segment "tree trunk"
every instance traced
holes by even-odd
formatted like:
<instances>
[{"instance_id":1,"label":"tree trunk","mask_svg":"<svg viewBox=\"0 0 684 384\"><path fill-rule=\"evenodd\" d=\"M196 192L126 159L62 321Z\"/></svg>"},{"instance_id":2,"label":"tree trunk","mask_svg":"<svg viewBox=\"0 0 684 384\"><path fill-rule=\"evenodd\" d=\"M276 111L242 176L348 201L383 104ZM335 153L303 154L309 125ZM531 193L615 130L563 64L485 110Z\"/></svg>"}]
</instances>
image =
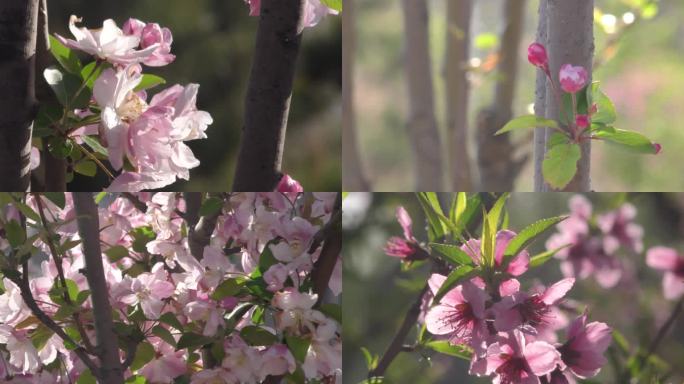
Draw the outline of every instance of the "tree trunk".
<instances>
[{"instance_id":1,"label":"tree trunk","mask_svg":"<svg viewBox=\"0 0 684 384\"><path fill-rule=\"evenodd\" d=\"M434 100L431 70L432 68L429 50L428 21L428 8L425 0L403 0L403 6L406 36L406 74L408 82L409 116L408 128L411 143L413 147L416 176L416 191L441 191L443 187L441 144L434 111Z\"/></svg>"},{"instance_id":2,"label":"tree trunk","mask_svg":"<svg viewBox=\"0 0 684 384\"><path fill-rule=\"evenodd\" d=\"M118 384L123 383L123 370L120 359L117 338L114 332L111 306L109 302L109 296L102 263L102 255L100 243L100 231L98 211L91 192L73 193L74 206L77 218L79 234L83 242L83 252L85 260L87 281L91 291L98 353L100 360L100 371L98 376L101 384Z\"/></svg>"},{"instance_id":3,"label":"tree trunk","mask_svg":"<svg viewBox=\"0 0 684 384\"><path fill-rule=\"evenodd\" d=\"M28 191L30 187L30 161L32 125L37 106L34 89L35 71L35 61L39 0L1 0L0 5L0 191Z\"/></svg>"},{"instance_id":4,"label":"tree trunk","mask_svg":"<svg viewBox=\"0 0 684 384\"><path fill-rule=\"evenodd\" d=\"M534 133L534 192L540 192L544 191L545 187L542 170L542 165L546 149L546 137L548 128L535 128ZM534 110L536 115L540 117L545 117L546 111L546 85L547 79L545 74L542 69L537 68L536 77L535 102ZM547 4L546 0L540 0L538 11L538 25L536 41L545 45L547 42Z\"/></svg>"},{"instance_id":5,"label":"tree trunk","mask_svg":"<svg viewBox=\"0 0 684 384\"><path fill-rule=\"evenodd\" d=\"M589 74L589 82L591 82L592 65L594 48L593 25L593 18L594 0L579 0L570 2L565 0L547 0L547 14L548 32L547 47L551 75L559 90L558 76L560 67L567 63L577 66L583 66ZM578 169L576 175L563 191L591 191L590 170L590 161L591 149L590 142L587 141L581 145L581 159L577 162ZM557 119L559 114L558 104L550 99L553 95L549 84L546 91L546 113L549 118Z\"/></svg>"},{"instance_id":6,"label":"tree trunk","mask_svg":"<svg viewBox=\"0 0 684 384\"><path fill-rule=\"evenodd\" d=\"M522 36L524 23L525 0L508 0L504 2L503 15L505 26L502 34L499 53L498 74L498 80L496 84L494 102L491 106L480 111L478 115L478 159L481 182L481 191L512 191L517 177L529 156L515 157L515 147L510 139L510 135L503 135L495 136L496 132L511 119L520 51L520 44Z\"/></svg>"},{"instance_id":7,"label":"tree trunk","mask_svg":"<svg viewBox=\"0 0 684 384\"><path fill-rule=\"evenodd\" d=\"M344 4L344 10L342 14L342 29L344 37L342 43L342 69L343 73L342 96L342 121L343 191L369 191L370 187L364 174L357 141L355 121L353 90L354 76L354 55L356 43L356 38L354 4L355 0L346 0Z\"/></svg>"},{"instance_id":8,"label":"tree trunk","mask_svg":"<svg viewBox=\"0 0 684 384\"><path fill-rule=\"evenodd\" d=\"M301 38L304 0L261 0L261 10L257 32L255 54L246 95L243 134L233 186L233 191L273 191L281 176L281 165L292 89Z\"/></svg>"},{"instance_id":9,"label":"tree trunk","mask_svg":"<svg viewBox=\"0 0 684 384\"><path fill-rule=\"evenodd\" d=\"M445 61L446 109L447 132L449 147L448 151L452 191L473 191L470 164L470 158L468 152L468 115L469 87L466 68L469 56L470 36L470 24L472 9L471 0L447 0L446 56Z\"/></svg>"}]
</instances>

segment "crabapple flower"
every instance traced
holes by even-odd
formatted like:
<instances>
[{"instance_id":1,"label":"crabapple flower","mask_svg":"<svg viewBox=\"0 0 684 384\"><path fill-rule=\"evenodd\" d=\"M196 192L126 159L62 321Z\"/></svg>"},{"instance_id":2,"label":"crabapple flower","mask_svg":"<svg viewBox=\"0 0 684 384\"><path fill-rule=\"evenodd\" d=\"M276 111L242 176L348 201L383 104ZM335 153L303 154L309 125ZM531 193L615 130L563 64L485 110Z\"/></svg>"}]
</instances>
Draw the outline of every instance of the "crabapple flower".
<instances>
[{"instance_id":1,"label":"crabapple flower","mask_svg":"<svg viewBox=\"0 0 684 384\"><path fill-rule=\"evenodd\" d=\"M665 271L665 273L662 284L664 297L669 300L673 300L678 298L684 294L684 256L680 255L675 249L659 246L648 249L646 263L652 268Z\"/></svg>"},{"instance_id":2,"label":"crabapple flower","mask_svg":"<svg viewBox=\"0 0 684 384\"><path fill-rule=\"evenodd\" d=\"M276 376L294 372L296 368L296 363L293 356L287 346L282 344L274 344L261 353L262 366L260 370L261 374L261 380L264 380L268 375Z\"/></svg>"},{"instance_id":3,"label":"crabapple flower","mask_svg":"<svg viewBox=\"0 0 684 384\"><path fill-rule=\"evenodd\" d=\"M303 13L301 22L303 27L315 27L327 14L338 14L337 11L330 8L319 0L305 0ZM259 16L260 14L261 0L246 0L250 7L250 16Z\"/></svg>"},{"instance_id":4,"label":"crabapple flower","mask_svg":"<svg viewBox=\"0 0 684 384\"><path fill-rule=\"evenodd\" d=\"M76 40L68 39L56 34L57 39L63 44L70 48L80 50L96 57L100 60L106 60L113 64L124 65L139 63L150 57L159 47L158 43L150 45L141 50L135 50L140 44L140 38L136 36L126 35L116 24L113 20L109 19L105 20L101 29L94 30L90 30L84 27L80 28L75 25L83 20L72 14L69 21L69 29Z\"/></svg>"},{"instance_id":5,"label":"crabapple flower","mask_svg":"<svg viewBox=\"0 0 684 384\"><path fill-rule=\"evenodd\" d=\"M533 341L528 343L523 333L516 330L509 333L500 333L497 341L488 347L486 356L487 372L495 375L492 382L496 384L511 384L515 383L526 384L538 384L542 381L538 377L551 373L556 367L560 361L560 353L549 343L542 341Z\"/></svg>"},{"instance_id":6,"label":"crabapple flower","mask_svg":"<svg viewBox=\"0 0 684 384\"><path fill-rule=\"evenodd\" d=\"M412 232L412 221L407 211L401 206L399 206L396 211L396 217L403 230L404 238L394 236L390 238L384 248L384 252L389 256L396 257L408 261L418 260L418 259L422 258L419 253L419 245Z\"/></svg>"},{"instance_id":7,"label":"crabapple flower","mask_svg":"<svg viewBox=\"0 0 684 384\"><path fill-rule=\"evenodd\" d=\"M562 88L565 92L572 93L576 93L582 89L586 84L588 79L588 75L586 69L580 66L573 66L570 64L564 64L561 68L559 74L559 80Z\"/></svg>"},{"instance_id":8,"label":"crabapple flower","mask_svg":"<svg viewBox=\"0 0 684 384\"><path fill-rule=\"evenodd\" d=\"M596 322L586 323L587 319L586 312L574 320L568 329L567 340L563 345L558 348L562 362L575 376L583 379L595 376L599 372L601 367L606 363L606 359L603 354L610 344L612 339L612 331L610 327L604 323Z\"/></svg>"},{"instance_id":9,"label":"crabapple flower","mask_svg":"<svg viewBox=\"0 0 684 384\"><path fill-rule=\"evenodd\" d=\"M629 203L625 203L616 210L597 216L597 224L599 228L604 234L603 241L604 248L607 253L613 253L621 246L638 253L643 252L643 244L642 240L643 234L643 228L639 225L633 222L637 212L635 207Z\"/></svg>"},{"instance_id":10,"label":"crabapple flower","mask_svg":"<svg viewBox=\"0 0 684 384\"><path fill-rule=\"evenodd\" d=\"M288 175L284 174L277 185L275 191L283 193L297 193L304 192L304 190L300 183Z\"/></svg>"},{"instance_id":11,"label":"crabapple flower","mask_svg":"<svg viewBox=\"0 0 684 384\"><path fill-rule=\"evenodd\" d=\"M10 358L9 363L16 368L22 373L33 373L40 367L40 359L37 351L27 334L26 330L16 330L10 326L4 324L0 326L0 344L6 344L8 350L10 354Z\"/></svg>"},{"instance_id":12,"label":"crabapple flower","mask_svg":"<svg viewBox=\"0 0 684 384\"><path fill-rule=\"evenodd\" d=\"M516 236L515 232L508 230L500 230L496 236L496 243L494 252L495 266L499 268L502 266L503 262L504 252L509 242ZM512 276L518 276L527 271L529 263L529 254L527 250L523 250L511 259L507 267L505 272ZM480 244L480 239L470 239L460 248L468 254L477 265L481 265Z\"/></svg>"},{"instance_id":13,"label":"crabapple flower","mask_svg":"<svg viewBox=\"0 0 684 384\"><path fill-rule=\"evenodd\" d=\"M143 273L132 279L127 276L129 287L129 293L121 297L120 301L128 305L133 305L140 304L145 315L149 319L153 320L159 318L164 304L163 300L171 296L175 289L174 285L167 281L166 273L163 268L163 263L157 263L152 269L151 273Z\"/></svg>"},{"instance_id":14,"label":"crabapple flower","mask_svg":"<svg viewBox=\"0 0 684 384\"><path fill-rule=\"evenodd\" d=\"M425 319L426 328L431 334L447 336L451 344L470 344L476 349L482 345L488 334L485 318L485 302L489 299L489 295L483 290L470 282L466 282L449 291L438 304L431 308L427 313ZM446 279L444 275L434 274L430 277L430 287L434 295Z\"/></svg>"},{"instance_id":15,"label":"crabapple flower","mask_svg":"<svg viewBox=\"0 0 684 384\"><path fill-rule=\"evenodd\" d=\"M187 371L187 365L184 359L185 351L181 350L177 351L170 345L159 340L155 345L155 358L144 366L138 373L143 376L151 383L172 383L175 378L183 374Z\"/></svg>"},{"instance_id":16,"label":"crabapple flower","mask_svg":"<svg viewBox=\"0 0 684 384\"><path fill-rule=\"evenodd\" d=\"M171 47L173 40L171 32L168 28L162 28L156 23L145 23L137 19L131 18L123 25L123 33L130 36L137 36L140 40L140 48L145 49L152 46L158 47L151 55L141 62L147 66L156 67L167 65L175 60L175 55L170 53Z\"/></svg>"},{"instance_id":17,"label":"crabapple flower","mask_svg":"<svg viewBox=\"0 0 684 384\"><path fill-rule=\"evenodd\" d=\"M547 53L545 47L541 44L534 42L528 46L528 61L533 65L541 68L545 71L548 71L548 58Z\"/></svg>"}]
</instances>

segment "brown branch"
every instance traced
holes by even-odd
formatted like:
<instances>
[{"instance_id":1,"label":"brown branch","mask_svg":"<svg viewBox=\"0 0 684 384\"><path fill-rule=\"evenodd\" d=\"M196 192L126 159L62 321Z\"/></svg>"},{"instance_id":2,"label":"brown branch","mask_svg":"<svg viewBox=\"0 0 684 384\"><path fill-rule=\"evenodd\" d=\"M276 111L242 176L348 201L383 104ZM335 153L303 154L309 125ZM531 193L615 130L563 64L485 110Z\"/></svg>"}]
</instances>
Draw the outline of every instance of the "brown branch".
<instances>
[{"instance_id":1,"label":"brown branch","mask_svg":"<svg viewBox=\"0 0 684 384\"><path fill-rule=\"evenodd\" d=\"M28 191L30 187L30 161L32 126L37 110L34 86L35 78L35 63L39 0L1 0L0 5L0 191Z\"/></svg>"},{"instance_id":2,"label":"brown branch","mask_svg":"<svg viewBox=\"0 0 684 384\"><path fill-rule=\"evenodd\" d=\"M298 53L301 39L304 0L261 0L261 9L256 39L255 53L246 95L243 134L233 186L234 191L247 191L258 192L273 191L281 177L281 165L291 97Z\"/></svg>"},{"instance_id":3,"label":"brown branch","mask_svg":"<svg viewBox=\"0 0 684 384\"><path fill-rule=\"evenodd\" d=\"M198 220L195 226L189 226L188 239L188 243L192 254L198 261L202 259L205 245L206 247L210 242L211 235L213 234L218 218L222 211L220 210L210 215L203 216ZM210 196L221 198L221 194L210 194Z\"/></svg>"},{"instance_id":4,"label":"brown branch","mask_svg":"<svg viewBox=\"0 0 684 384\"><path fill-rule=\"evenodd\" d=\"M682 311L684 307L684 296L682 296L677 303L675 307L669 317L666 321L660 328L655 338L651 342L647 351L639 360L637 367L641 368L647 363L650 356L654 354L661 342L662 342L672 326Z\"/></svg>"},{"instance_id":5,"label":"brown branch","mask_svg":"<svg viewBox=\"0 0 684 384\"><path fill-rule=\"evenodd\" d=\"M91 293L98 346L98 355L101 361L100 375L102 384L119 384L123 382L123 368L119 357L117 337L114 331L111 306L103 268L99 234L99 218L97 208L91 193L85 192L73 193L74 205L77 217L78 228L82 243L87 273L86 274Z\"/></svg>"},{"instance_id":6,"label":"brown branch","mask_svg":"<svg viewBox=\"0 0 684 384\"><path fill-rule=\"evenodd\" d=\"M314 237L321 233L325 239L319 256L314 265L311 273L311 277L314 293L318 294L318 303L320 303L331 278L333 271L341 252L342 242L341 217L341 193L338 193L333 212L329 221ZM308 252L314 251L318 246L314 243Z\"/></svg>"}]
</instances>

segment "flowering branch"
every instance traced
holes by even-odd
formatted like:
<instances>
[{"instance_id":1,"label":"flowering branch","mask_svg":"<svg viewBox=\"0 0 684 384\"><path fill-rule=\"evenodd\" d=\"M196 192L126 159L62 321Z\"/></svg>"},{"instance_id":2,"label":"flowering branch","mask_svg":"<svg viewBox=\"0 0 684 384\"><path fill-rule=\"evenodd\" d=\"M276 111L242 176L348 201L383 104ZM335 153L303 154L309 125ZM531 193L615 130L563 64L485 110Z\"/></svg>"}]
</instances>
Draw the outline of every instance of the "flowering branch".
<instances>
[{"instance_id":1,"label":"flowering branch","mask_svg":"<svg viewBox=\"0 0 684 384\"><path fill-rule=\"evenodd\" d=\"M73 193L74 206L77 216L78 227L79 233L83 241L83 250L87 272L86 276L92 293L92 301L98 345L98 355L102 363L99 373L103 384L118 384L123 382L123 367L119 359L118 344L114 329L111 306L109 302L109 296L102 261L102 255L99 236L99 219L96 205L90 193L86 192Z\"/></svg>"}]
</instances>

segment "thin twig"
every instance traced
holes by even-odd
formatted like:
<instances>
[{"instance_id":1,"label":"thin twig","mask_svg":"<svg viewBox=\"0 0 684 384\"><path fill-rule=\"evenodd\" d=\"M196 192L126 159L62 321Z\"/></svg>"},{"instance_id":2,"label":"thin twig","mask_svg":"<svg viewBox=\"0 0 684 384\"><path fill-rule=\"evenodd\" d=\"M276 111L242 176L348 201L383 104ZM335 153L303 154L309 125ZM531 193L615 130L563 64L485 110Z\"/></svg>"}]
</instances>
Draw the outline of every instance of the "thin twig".
<instances>
[{"instance_id":1,"label":"thin twig","mask_svg":"<svg viewBox=\"0 0 684 384\"><path fill-rule=\"evenodd\" d=\"M646 354L642 355L637 365L641 369L647 362L651 355L654 354L660 344L663 340L667 334L684 307L684 296L682 296L676 305L671 314L667 320L660 328L656 336L650 344Z\"/></svg>"}]
</instances>

